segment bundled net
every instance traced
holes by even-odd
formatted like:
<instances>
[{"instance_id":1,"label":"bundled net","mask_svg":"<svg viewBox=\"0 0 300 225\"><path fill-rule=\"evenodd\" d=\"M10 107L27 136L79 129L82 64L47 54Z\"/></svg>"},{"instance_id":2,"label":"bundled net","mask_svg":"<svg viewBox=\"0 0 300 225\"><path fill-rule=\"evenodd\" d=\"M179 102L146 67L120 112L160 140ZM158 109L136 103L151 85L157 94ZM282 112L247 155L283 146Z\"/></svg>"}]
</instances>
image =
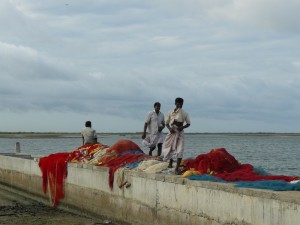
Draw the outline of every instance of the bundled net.
<instances>
[{"instance_id":1,"label":"bundled net","mask_svg":"<svg viewBox=\"0 0 300 225\"><path fill-rule=\"evenodd\" d=\"M117 169L121 167L124 167L128 165L135 166L137 166L140 161L147 159L152 157L148 155L143 152L138 145L131 141L129 140L123 139L118 141L113 145L107 149L106 153L95 162L94 165L98 166L102 166L109 167L109 184L110 188L113 188L114 174Z\"/></svg>"},{"instance_id":2,"label":"bundled net","mask_svg":"<svg viewBox=\"0 0 300 225\"><path fill-rule=\"evenodd\" d=\"M227 152L225 148L221 148L217 149L214 149L210 151L210 152L206 154L202 154L198 155L195 159L186 160L185 163L185 169L188 170L192 168L197 170L198 171L202 174L204 174L209 173L207 174L213 173L215 174L223 172L227 172L229 173L238 169L241 167L241 164L231 155Z\"/></svg>"},{"instance_id":3,"label":"bundled net","mask_svg":"<svg viewBox=\"0 0 300 225\"><path fill-rule=\"evenodd\" d=\"M294 176L272 175L266 174L264 171L256 169L250 164L242 164L237 161L234 157L227 152L225 148L221 148L217 149L212 149L209 153L205 154L200 154L194 159L184 160L184 169L187 171L199 171L199 176L193 174L188 178L195 180L225 181L230 182L235 182L239 181L241 183L236 183L237 186L242 187L252 187L269 189L276 190L292 190L296 190L298 184L290 185L286 182L298 181L300 178ZM280 183L281 188L277 188ZM257 182L259 181L265 181L263 182Z\"/></svg>"},{"instance_id":4,"label":"bundled net","mask_svg":"<svg viewBox=\"0 0 300 225\"><path fill-rule=\"evenodd\" d=\"M99 154L99 152L104 151L108 148L109 148L109 146L102 144L94 144L92 145L88 144L82 146L77 149L72 151L68 156L68 162L75 163L81 162L84 163L88 163L92 160L94 159L95 155Z\"/></svg>"}]
</instances>

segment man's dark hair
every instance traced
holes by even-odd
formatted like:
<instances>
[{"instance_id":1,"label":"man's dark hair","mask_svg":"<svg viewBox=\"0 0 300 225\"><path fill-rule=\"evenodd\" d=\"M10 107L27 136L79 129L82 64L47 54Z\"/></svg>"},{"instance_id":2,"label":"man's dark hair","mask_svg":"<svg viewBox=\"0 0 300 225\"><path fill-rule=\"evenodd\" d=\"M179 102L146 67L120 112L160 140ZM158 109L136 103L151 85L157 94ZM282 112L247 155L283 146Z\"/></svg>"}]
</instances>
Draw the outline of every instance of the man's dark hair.
<instances>
[{"instance_id":1,"label":"man's dark hair","mask_svg":"<svg viewBox=\"0 0 300 225\"><path fill-rule=\"evenodd\" d=\"M179 97L175 99L175 104L178 103L182 103L183 105L184 99Z\"/></svg>"},{"instance_id":2,"label":"man's dark hair","mask_svg":"<svg viewBox=\"0 0 300 225\"><path fill-rule=\"evenodd\" d=\"M154 104L154 108L156 106L160 106L162 105L158 102L155 102Z\"/></svg>"},{"instance_id":3,"label":"man's dark hair","mask_svg":"<svg viewBox=\"0 0 300 225\"><path fill-rule=\"evenodd\" d=\"M85 124L86 127L91 127L91 121L86 121Z\"/></svg>"}]
</instances>

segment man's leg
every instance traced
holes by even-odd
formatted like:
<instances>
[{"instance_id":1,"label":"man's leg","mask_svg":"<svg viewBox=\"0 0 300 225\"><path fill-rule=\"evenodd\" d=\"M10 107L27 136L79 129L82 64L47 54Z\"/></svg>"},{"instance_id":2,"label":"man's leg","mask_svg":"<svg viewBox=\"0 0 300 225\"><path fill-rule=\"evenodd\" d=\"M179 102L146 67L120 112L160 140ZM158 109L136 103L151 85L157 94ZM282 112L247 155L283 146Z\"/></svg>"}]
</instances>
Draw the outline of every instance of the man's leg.
<instances>
[{"instance_id":1,"label":"man's leg","mask_svg":"<svg viewBox=\"0 0 300 225\"><path fill-rule=\"evenodd\" d=\"M149 155L152 156L152 151L157 147L153 146L155 147L151 147L149 151Z\"/></svg>"},{"instance_id":2,"label":"man's leg","mask_svg":"<svg viewBox=\"0 0 300 225\"><path fill-rule=\"evenodd\" d=\"M182 173L179 168L182 160L184 149L184 133L182 130L180 133L179 131L177 142L176 150L177 164L175 168L175 174L180 175Z\"/></svg>"},{"instance_id":3,"label":"man's leg","mask_svg":"<svg viewBox=\"0 0 300 225\"><path fill-rule=\"evenodd\" d=\"M157 144L158 148L157 156L161 156L162 148L162 143L158 143L160 144Z\"/></svg>"},{"instance_id":4,"label":"man's leg","mask_svg":"<svg viewBox=\"0 0 300 225\"><path fill-rule=\"evenodd\" d=\"M182 159L183 158L177 158L177 162L175 170L175 174L180 175L181 173L181 171L179 169Z\"/></svg>"},{"instance_id":5,"label":"man's leg","mask_svg":"<svg viewBox=\"0 0 300 225\"><path fill-rule=\"evenodd\" d=\"M168 168L172 168L173 164L173 159L170 159L169 163Z\"/></svg>"}]
</instances>

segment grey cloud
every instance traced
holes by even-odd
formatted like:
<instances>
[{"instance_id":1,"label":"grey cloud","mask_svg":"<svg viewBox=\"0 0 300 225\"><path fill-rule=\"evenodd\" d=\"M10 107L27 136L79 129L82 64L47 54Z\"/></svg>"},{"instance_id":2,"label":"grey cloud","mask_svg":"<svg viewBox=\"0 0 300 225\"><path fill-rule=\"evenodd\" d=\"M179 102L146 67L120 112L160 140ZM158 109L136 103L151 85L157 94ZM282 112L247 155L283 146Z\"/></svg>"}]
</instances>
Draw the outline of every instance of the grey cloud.
<instances>
[{"instance_id":1,"label":"grey cloud","mask_svg":"<svg viewBox=\"0 0 300 225\"><path fill-rule=\"evenodd\" d=\"M48 80L73 80L74 78L70 75L71 70L67 70L69 65L65 65L64 63L54 59L48 58L42 54L30 48L21 46L17 46L0 42L0 55L2 72L3 76L7 76L14 77L21 80L39 79Z\"/></svg>"},{"instance_id":2,"label":"grey cloud","mask_svg":"<svg viewBox=\"0 0 300 225\"><path fill-rule=\"evenodd\" d=\"M249 0L242 1L236 0L227 1L226 5L215 5L208 14L212 17L217 18L226 18L238 24L245 25L245 24L249 26L253 29L259 28L272 30L278 32L295 32L299 33L300 27L298 22L300 18L299 14L300 4L298 0L294 0L287 2L283 0L265 0L267 1Z\"/></svg>"},{"instance_id":3,"label":"grey cloud","mask_svg":"<svg viewBox=\"0 0 300 225\"><path fill-rule=\"evenodd\" d=\"M68 3L56 1L42 3L38 1L6 1L5 9L10 13L0 13L0 66L1 70L0 87L1 109L14 111L74 113L81 115L101 113L123 119L143 121L147 111L152 109L154 101L161 101L164 113L174 107L174 99L182 96L185 100L184 108L189 111L194 121L223 121L224 126L233 121L253 127L250 122L257 121L257 127L264 125L271 127L279 121L299 119L299 78L300 67L298 34L289 31L289 25L294 23L288 19L273 29L266 29L262 23L260 29L254 28L265 11L262 5L257 6L248 1L239 2L231 1L165 1L130 1L126 3L119 1L73 1ZM272 22L276 9L266 14L268 20ZM4 32L6 19L13 27ZM282 1L276 1L274 5L281 5ZM296 7L296 1L291 4Z\"/></svg>"}]
</instances>

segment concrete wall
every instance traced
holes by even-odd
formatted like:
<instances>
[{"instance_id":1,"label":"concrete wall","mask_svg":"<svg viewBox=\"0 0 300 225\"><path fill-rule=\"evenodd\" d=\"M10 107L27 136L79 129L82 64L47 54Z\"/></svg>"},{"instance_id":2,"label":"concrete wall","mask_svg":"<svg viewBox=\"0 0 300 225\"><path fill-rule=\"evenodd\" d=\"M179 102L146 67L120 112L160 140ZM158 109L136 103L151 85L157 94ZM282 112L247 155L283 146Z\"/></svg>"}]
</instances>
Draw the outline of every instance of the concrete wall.
<instances>
[{"instance_id":1,"label":"concrete wall","mask_svg":"<svg viewBox=\"0 0 300 225\"><path fill-rule=\"evenodd\" d=\"M300 224L300 192L276 192L264 190L235 188L232 185L212 182L192 181L178 176L158 174L149 174L126 170L123 177L132 186L119 188L118 181L121 170L115 174L114 190L111 190L108 184L108 169L86 165L72 163L68 165L68 176L65 183L65 198L60 201L61 205L73 208L96 215L102 215L134 225L222 225L295 225ZM48 198L42 191L41 173L37 160L33 160L6 156L0 156L0 183L21 190L38 198Z\"/></svg>"}]
</instances>

